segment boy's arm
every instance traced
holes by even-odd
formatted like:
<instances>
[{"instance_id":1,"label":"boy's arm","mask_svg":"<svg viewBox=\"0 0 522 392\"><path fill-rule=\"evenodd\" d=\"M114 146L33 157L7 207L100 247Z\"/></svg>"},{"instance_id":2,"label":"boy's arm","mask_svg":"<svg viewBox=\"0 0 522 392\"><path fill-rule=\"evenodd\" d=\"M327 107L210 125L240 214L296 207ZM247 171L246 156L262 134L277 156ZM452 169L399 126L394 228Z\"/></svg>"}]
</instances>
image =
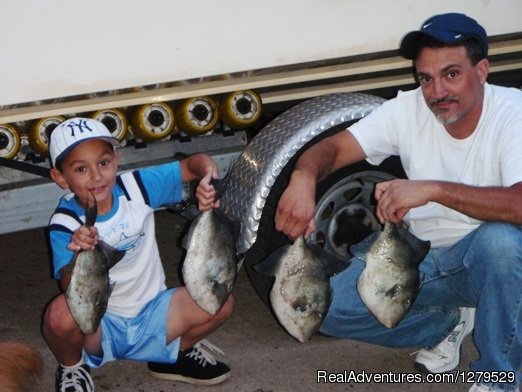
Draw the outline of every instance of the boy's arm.
<instances>
[{"instance_id":1,"label":"boy's arm","mask_svg":"<svg viewBox=\"0 0 522 392\"><path fill-rule=\"evenodd\" d=\"M199 153L190 156L180 161L181 173L183 182L189 182L194 180L198 180L207 176L210 175L214 178L219 178L219 170L217 165L213 159L208 155L204 153Z\"/></svg>"}]
</instances>

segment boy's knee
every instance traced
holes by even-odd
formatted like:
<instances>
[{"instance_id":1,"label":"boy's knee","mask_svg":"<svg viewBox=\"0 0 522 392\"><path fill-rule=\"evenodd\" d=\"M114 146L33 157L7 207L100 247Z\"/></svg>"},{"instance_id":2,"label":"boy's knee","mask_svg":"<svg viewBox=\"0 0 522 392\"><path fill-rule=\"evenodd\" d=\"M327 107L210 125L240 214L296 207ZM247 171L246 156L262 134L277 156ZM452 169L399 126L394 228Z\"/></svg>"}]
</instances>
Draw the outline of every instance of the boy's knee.
<instances>
[{"instance_id":1,"label":"boy's knee","mask_svg":"<svg viewBox=\"0 0 522 392\"><path fill-rule=\"evenodd\" d=\"M78 328L76 323L71 315L65 299L65 295L60 295L50 302L45 311L43 321L44 319L44 328L49 331L49 330L59 334L64 334Z\"/></svg>"}]
</instances>

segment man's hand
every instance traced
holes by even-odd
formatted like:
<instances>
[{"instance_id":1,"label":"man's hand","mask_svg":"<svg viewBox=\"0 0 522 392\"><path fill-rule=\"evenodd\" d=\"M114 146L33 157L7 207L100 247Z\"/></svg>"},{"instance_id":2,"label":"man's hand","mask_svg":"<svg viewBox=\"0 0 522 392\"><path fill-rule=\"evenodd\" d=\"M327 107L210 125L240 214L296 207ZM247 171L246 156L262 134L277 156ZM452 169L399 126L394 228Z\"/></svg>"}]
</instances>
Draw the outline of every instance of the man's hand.
<instances>
[{"instance_id":1,"label":"man's hand","mask_svg":"<svg viewBox=\"0 0 522 392\"><path fill-rule=\"evenodd\" d=\"M412 208L424 205L429 201L431 182L427 181L415 181L400 179L395 179L388 181L377 183L375 191L375 197L378 202L376 212L378 218L381 223L388 221L395 223L399 223L409 211Z\"/></svg>"},{"instance_id":2,"label":"man's hand","mask_svg":"<svg viewBox=\"0 0 522 392\"><path fill-rule=\"evenodd\" d=\"M287 235L294 240L302 234L308 237L316 228L314 217L315 213L315 191L316 187L315 180L307 177L300 172L295 171L288 186L280 198L276 212L275 219L275 229Z\"/></svg>"}]
</instances>

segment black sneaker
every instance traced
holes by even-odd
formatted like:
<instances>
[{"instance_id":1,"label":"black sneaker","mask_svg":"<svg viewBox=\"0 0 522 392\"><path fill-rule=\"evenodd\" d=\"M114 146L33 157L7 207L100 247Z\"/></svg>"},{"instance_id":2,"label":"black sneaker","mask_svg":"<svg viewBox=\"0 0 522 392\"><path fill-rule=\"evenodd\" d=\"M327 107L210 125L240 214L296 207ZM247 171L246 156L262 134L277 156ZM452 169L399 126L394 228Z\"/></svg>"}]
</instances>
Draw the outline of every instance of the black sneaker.
<instances>
[{"instance_id":1,"label":"black sneaker","mask_svg":"<svg viewBox=\"0 0 522 392\"><path fill-rule=\"evenodd\" d=\"M65 368L59 364L55 376L55 392L94 392L94 384L90 372L90 368L85 364L80 366L71 368Z\"/></svg>"},{"instance_id":2,"label":"black sneaker","mask_svg":"<svg viewBox=\"0 0 522 392\"><path fill-rule=\"evenodd\" d=\"M176 363L172 364L153 362L148 362L148 368L154 377L165 380L178 381L196 385L213 385L218 384L226 380L230 375L230 368L225 364L214 359L210 352L203 347L203 345L215 352L223 354L221 350L204 339L193 346L193 347L179 352L178 358Z\"/></svg>"}]
</instances>

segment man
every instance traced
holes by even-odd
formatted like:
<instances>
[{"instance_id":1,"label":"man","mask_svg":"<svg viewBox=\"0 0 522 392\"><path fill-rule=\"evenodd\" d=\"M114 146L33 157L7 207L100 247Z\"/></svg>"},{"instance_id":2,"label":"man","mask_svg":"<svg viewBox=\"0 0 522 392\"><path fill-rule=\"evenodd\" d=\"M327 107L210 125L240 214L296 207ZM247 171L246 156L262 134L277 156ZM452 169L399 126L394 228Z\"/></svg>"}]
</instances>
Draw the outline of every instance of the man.
<instances>
[{"instance_id":1,"label":"man","mask_svg":"<svg viewBox=\"0 0 522 392\"><path fill-rule=\"evenodd\" d=\"M303 233L308 236L314 229L315 197L316 183L338 168L366 159L375 165L391 155L400 155L408 180L397 179L377 184L375 191L377 203L376 214L380 221L407 222L411 232L421 239L431 241L432 248L420 266L422 289L407 316L393 329L386 329L372 317L357 294L356 281L364 266L363 260L353 259L351 267L331 279L334 299L320 331L326 334L395 347L414 346L432 347L420 351L416 358L416 368L431 372L449 372L458 367L461 341L474 329L474 338L480 357L470 364L475 376L465 381L474 383L469 391L507 390L518 391L522 361L522 196L522 94L519 90L490 85L486 82L489 68L487 33L476 21L462 14L449 13L432 17L425 22L420 30L407 34L401 42L400 53L413 61L420 87L386 102L349 129L319 142L305 152L297 162L287 188L280 199L275 218L276 229L294 238ZM479 371L488 372L480 379Z\"/></svg>"}]
</instances>

